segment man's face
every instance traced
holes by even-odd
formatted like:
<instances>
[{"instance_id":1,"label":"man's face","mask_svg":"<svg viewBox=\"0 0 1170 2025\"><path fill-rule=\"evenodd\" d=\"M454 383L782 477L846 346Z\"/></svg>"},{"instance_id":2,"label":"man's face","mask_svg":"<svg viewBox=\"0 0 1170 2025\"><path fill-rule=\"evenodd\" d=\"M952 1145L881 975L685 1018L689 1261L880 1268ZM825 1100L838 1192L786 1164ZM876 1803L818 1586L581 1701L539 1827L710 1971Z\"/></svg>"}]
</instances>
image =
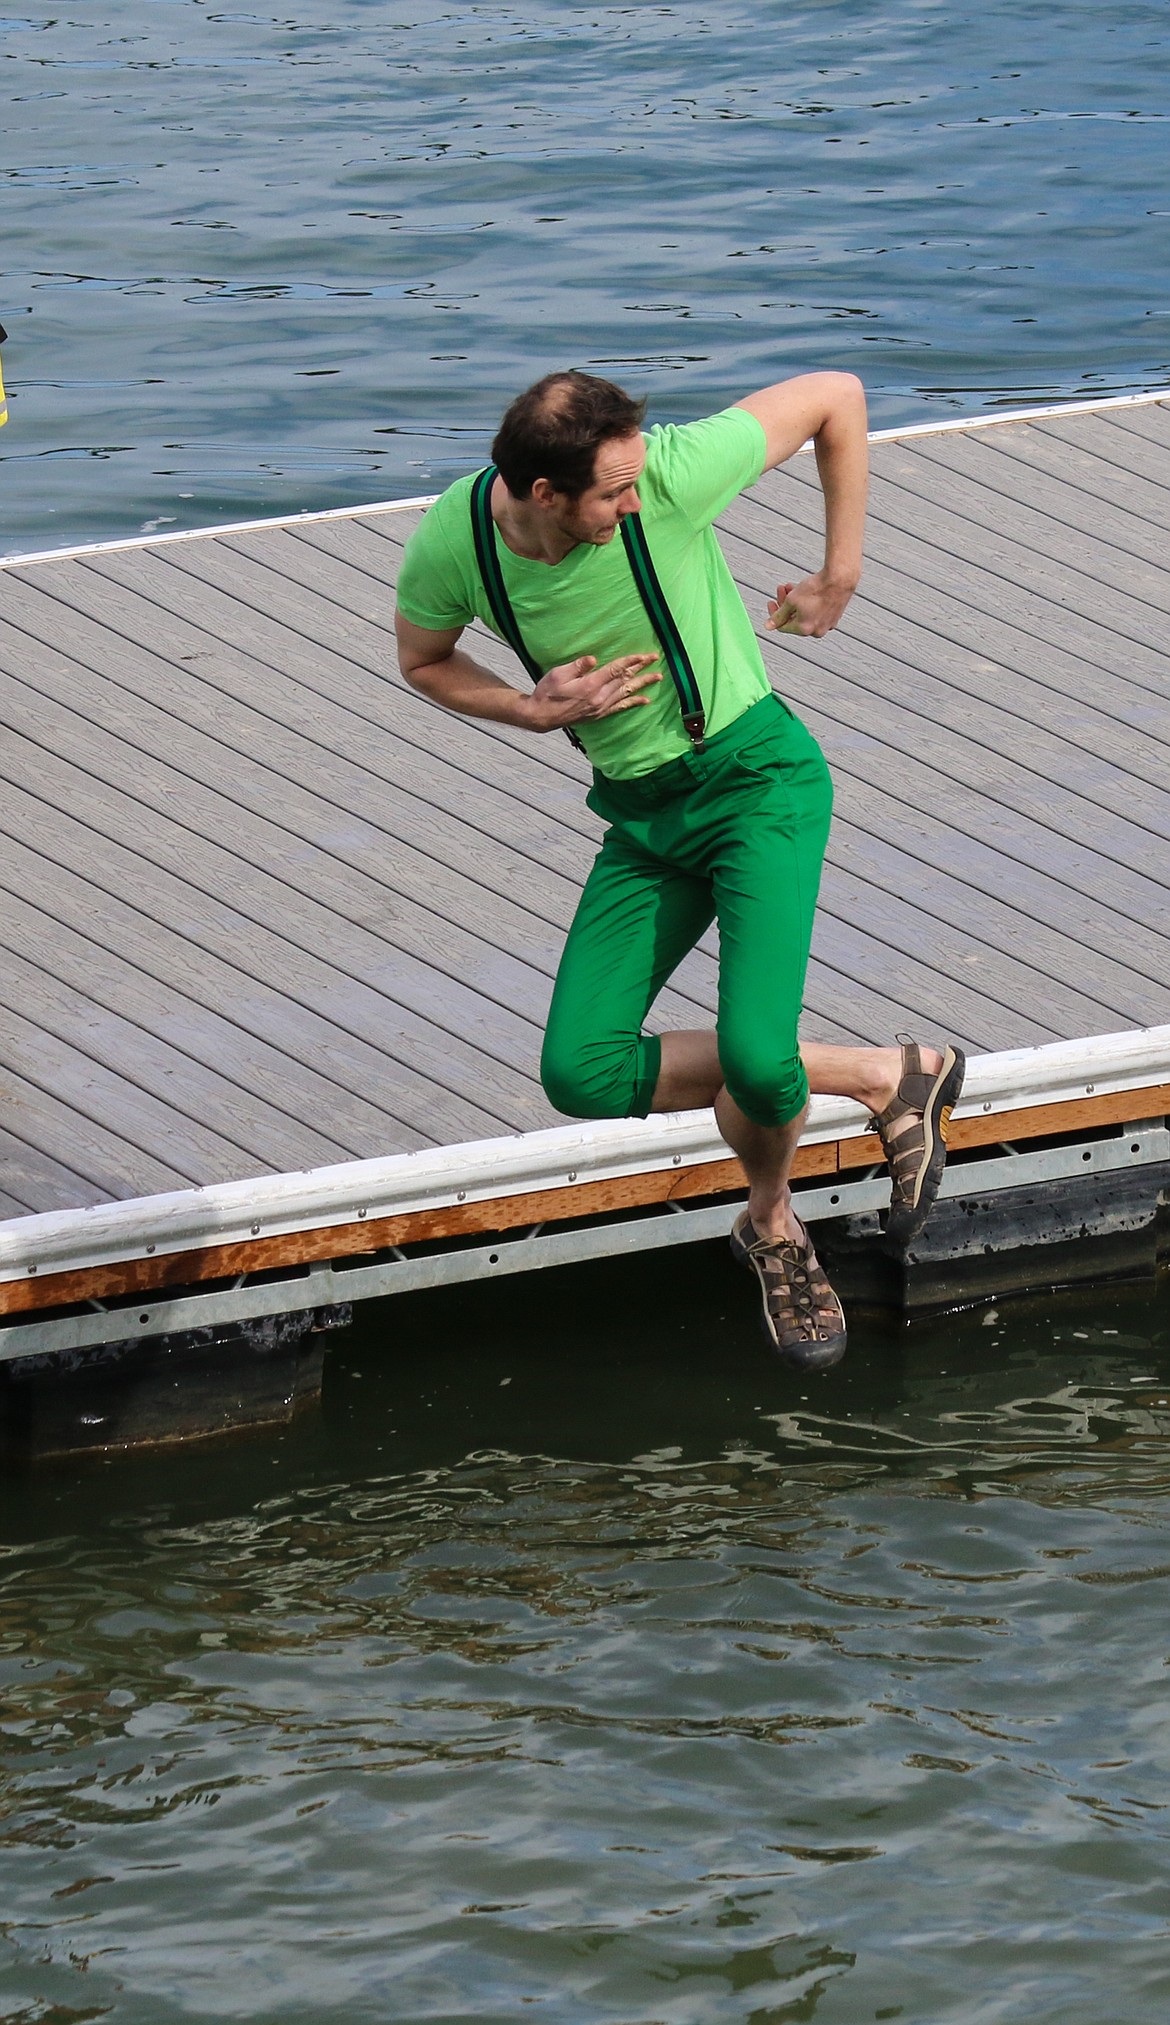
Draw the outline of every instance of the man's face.
<instances>
[{"instance_id":1,"label":"man's face","mask_svg":"<svg viewBox=\"0 0 1170 2025\"><path fill-rule=\"evenodd\" d=\"M640 431L628 437L606 440L596 452L592 484L576 499L554 492L550 497L549 510L559 530L575 543L609 544L623 518L641 509L637 486L646 461L646 447Z\"/></svg>"}]
</instances>

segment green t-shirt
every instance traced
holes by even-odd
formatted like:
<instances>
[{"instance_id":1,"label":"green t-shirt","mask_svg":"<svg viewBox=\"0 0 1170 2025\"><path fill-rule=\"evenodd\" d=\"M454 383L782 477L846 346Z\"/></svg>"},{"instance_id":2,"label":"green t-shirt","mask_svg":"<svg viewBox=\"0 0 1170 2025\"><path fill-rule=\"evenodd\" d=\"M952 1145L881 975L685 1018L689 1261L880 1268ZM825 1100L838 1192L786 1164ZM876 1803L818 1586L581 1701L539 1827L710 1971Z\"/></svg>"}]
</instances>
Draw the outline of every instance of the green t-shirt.
<instances>
[{"instance_id":1,"label":"green t-shirt","mask_svg":"<svg viewBox=\"0 0 1170 2025\"><path fill-rule=\"evenodd\" d=\"M660 582L687 647L704 702L708 735L722 730L770 690L757 638L710 525L731 500L761 476L767 451L763 426L748 410L734 407L692 424L656 427L648 433L645 470L638 482L642 523ZM555 566L515 555L499 537L497 544L506 588L525 644L544 670L590 653L600 665L622 654L660 650L619 535L606 545L580 544ZM473 475L458 481L429 509L407 544L397 588L398 606L406 620L436 632L466 625L477 617L497 634L476 561L470 514ZM650 689L651 704L575 728L591 760L604 774L622 779L645 773L690 750L674 685L664 665L662 681Z\"/></svg>"}]
</instances>

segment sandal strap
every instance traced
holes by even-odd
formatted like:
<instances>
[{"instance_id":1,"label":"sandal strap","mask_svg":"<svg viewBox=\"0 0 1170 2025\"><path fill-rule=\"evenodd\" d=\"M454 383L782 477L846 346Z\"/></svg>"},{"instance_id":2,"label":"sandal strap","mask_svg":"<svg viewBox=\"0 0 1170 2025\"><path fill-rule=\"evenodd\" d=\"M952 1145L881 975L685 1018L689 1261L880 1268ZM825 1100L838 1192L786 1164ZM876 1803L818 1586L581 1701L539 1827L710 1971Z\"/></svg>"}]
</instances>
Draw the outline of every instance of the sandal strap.
<instances>
[{"instance_id":1,"label":"sandal strap","mask_svg":"<svg viewBox=\"0 0 1170 2025\"><path fill-rule=\"evenodd\" d=\"M933 1075L923 1068L920 1050L916 1042L902 1042L902 1075L894 1095L881 1113L875 1114L874 1121L879 1131L888 1130L904 1122L909 1113L921 1114L928 1104L935 1079Z\"/></svg>"},{"instance_id":2,"label":"sandal strap","mask_svg":"<svg viewBox=\"0 0 1170 2025\"><path fill-rule=\"evenodd\" d=\"M741 1248L759 1275L768 1317L781 1347L800 1342L826 1342L837 1337L845 1328L841 1306L817 1257L807 1231L803 1243L790 1240L773 1241L759 1235L745 1215L741 1233Z\"/></svg>"},{"instance_id":3,"label":"sandal strap","mask_svg":"<svg viewBox=\"0 0 1170 2025\"><path fill-rule=\"evenodd\" d=\"M949 1044L942 1050L942 1064L936 1072L924 1068L920 1047L908 1037L899 1035L902 1052L902 1073L891 1101L872 1118L891 1174L891 1196L888 1228L903 1244L923 1226L942 1177L950 1112L963 1083L963 1054Z\"/></svg>"}]
</instances>

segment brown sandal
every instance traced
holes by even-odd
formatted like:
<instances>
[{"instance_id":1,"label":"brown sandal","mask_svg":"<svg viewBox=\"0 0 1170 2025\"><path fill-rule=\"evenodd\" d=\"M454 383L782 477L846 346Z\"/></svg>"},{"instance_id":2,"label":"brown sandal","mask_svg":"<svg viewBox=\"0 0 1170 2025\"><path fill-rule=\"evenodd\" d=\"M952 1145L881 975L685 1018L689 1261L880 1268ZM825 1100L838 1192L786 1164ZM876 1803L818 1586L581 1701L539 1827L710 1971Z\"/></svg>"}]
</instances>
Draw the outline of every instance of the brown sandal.
<instances>
[{"instance_id":1,"label":"brown sandal","mask_svg":"<svg viewBox=\"0 0 1170 2025\"><path fill-rule=\"evenodd\" d=\"M942 1063L937 1073L924 1070L918 1045L899 1036L902 1047L902 1077L893 1099L873 1120L892 1174L891 1202L886 1228L887 1242L901 1250L924 1226L937 1194L945 1163L947 1135L951 1110L961 1092L965 1069L964 1053L949 1045L944 1046Z\"/></svg>"},{"instance_id":2,"label":"brown sandal","mask_svg":"<svg viewBox=\"0 0 1170 2025\"><path fill-rule=\"evenodd\" d=\"M836 1364L845 1353L847 1337L842 1307L820 1264L806 1231L804 1244L791 1241L770 1241L758 1235L745 1209L736 1220L729 1238L734 1259L757 1277L762 1293L764 1329L779 1357L803 1371L823 1371Z\"/></svg>"}]
</instances>

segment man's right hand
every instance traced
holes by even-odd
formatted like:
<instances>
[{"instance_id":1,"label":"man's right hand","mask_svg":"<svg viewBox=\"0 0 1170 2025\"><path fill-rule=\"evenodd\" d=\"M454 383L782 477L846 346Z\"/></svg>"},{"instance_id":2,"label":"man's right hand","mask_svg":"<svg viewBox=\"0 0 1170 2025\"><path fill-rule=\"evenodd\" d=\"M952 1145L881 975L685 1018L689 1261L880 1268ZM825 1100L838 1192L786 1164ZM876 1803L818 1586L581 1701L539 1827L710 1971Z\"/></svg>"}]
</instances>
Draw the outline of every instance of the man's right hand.
<instances>
[{"instance_id":1,"label":"man's right hand","mask_svg":"<svg viewBox=\"0 0 1170 2025\"><path fill-rule=\"evenodd\" d=\"M638 653L620 657L599 667L594 657L584 656L548 671L524 700L523 721L528 729L547 731L603 718L650 702L650 697L642 692L662 680L661 670L655 668L659 657L652 653Z\"/></svg>"}]
</instances>

